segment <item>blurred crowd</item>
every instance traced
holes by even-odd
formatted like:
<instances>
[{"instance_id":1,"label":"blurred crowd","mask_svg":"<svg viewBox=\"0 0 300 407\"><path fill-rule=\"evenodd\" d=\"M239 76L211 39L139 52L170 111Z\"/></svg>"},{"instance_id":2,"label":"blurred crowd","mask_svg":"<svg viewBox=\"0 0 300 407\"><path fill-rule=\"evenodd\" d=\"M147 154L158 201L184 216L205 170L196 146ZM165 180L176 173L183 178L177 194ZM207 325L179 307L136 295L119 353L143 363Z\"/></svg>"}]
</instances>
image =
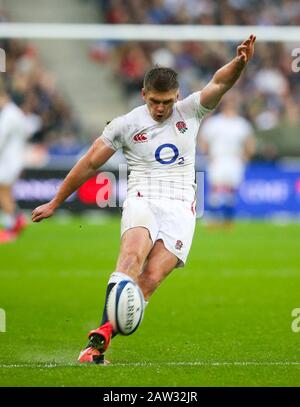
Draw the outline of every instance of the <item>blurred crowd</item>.
<instances>
[{"instance_id":1,"label":"blurred crowd","mask_svg":"<svg viewBox=\"0 0 300 407\"><path fill-rule=\"evenodd\" d=\"M33 142L42 143L54 154L64 153L69 154L77 153L82 147L79 135L82 131L76 117L66 96L62 94L55 76L45 68L35 47L29 42L11 39L1 39L0 46L6 53L6 73L0 77L0 81L4 81L14 101L23 109L26 114ZM154 64L172 67L179 72L181 98L200 89L209 81L216 70L234 57L237 44L226 42L134 42L100 41L92 45L90 54L93 59L105 63L109 63L113 68L116 80L120 82L129 109L142 103L140 92L144 75L147 69ZM295 0L226 0L218 2L210 0L96 0L106 23L114 24L125 23L169 24L226 25L298 25L300 21L300 2ZM236 99L241 114L251 121L257 131L271 130L287 126L296 128L300 126L300 75L292 71L292 50L298 44L292 43L275 43L257 42L254 58L230 95ZM0 21L8 21L5 13L0 11Z\"/></svg>"},{"instance_id":2,"label":"blurred crowd","mask_svg":"<svg viewBox=\"0 0 300 407\"><path fill-rule=\"evenodd\" d=\"M55 149L59 145L66 146L70 145L74 150L74 143L80 127L72 113L71 106L65 95L62 94L54 74L47 70L39 57L37 50L30 42L24 41L17 39L0 39L0 47L5 50L6 62L5 73L1 75L0 80L5 87L14 102L23 110L26 115L28 130L31 135L31 142L36 143L42 143L50 149ZM3 11L0 14L0 21L7 21L7 17Z\"/></svg>"},{"instance_id":3,"label":"blurred crowd","mask_svg":"<svg viewBox=\"0 0 300 407\"><path fill-rule=\"evenodd\" d=\"M114 67L116 77L121 80L125 98L131 107L141 104L140 91L145 71L153 64L170 66L179 72L182 97L202 87L212 78L213 73L235 55L237 44L218 42L201 43L191 42L171 42L98 43L93 49L93 57L102 61L110 61ZM295 0L230 0L219 2L208 0L110 0L106 1L98 0L106 23L188 24L255 25L298 25L300 21L300 2ZM257 42L255 56L238 84L231 93L236 99L240 107L240 113L250 120L257 130L267 130L281 125L300 126L300 75L293 72L291 68L292 59L291 53L295 43L271 43Z\"/></svg>"},{"instance_id":4,"label":"blurred crowd","mask_svg":"<svg viewBox=\"0 0 300 407\"><path fill-rule=\"evenodd\" d=\"M207 0L97 0L103 12L107 22L113 24L180 24L221 25L298 25L300 22L300 3L296 0L225 0L221 1Z\"/></svg>"}]
</instances>

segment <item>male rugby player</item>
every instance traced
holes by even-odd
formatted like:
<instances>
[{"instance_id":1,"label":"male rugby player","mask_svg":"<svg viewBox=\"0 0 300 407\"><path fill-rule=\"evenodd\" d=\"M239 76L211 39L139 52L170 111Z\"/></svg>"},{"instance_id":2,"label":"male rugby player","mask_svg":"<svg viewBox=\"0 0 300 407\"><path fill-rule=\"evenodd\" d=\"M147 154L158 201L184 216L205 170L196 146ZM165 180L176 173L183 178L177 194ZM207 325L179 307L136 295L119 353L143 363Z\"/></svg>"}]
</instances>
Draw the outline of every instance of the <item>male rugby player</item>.
<instances>
[{"instance_id":1,"label":"male rugby player","mask_svg":"<svg viewBox=\"0 0 300 407\"><path fill-rule=\"evenodd\" d=\"M115 270L111 275L108 284L101 326L89 333L89 343L79 356L79 362L105 363L104 354L114 333L112 326L107 318L106 307L107 298L113 286L121 280L130 278L136 282L142 290L145 302L173 269L184 265L192 242L195 224L195 200L194 167L196 138L202 118L217 106L222 97L237 81L254 52L255 36L251 36L237 47L237 57L217 71L210 82L200 92L196 92L178 102L179 90L176 72L169 68L155 67L145 75L142 93L145 104L114 120L104 129L102 136L97 139L87 153L74 167L67 176L56 195L50 202L35 209L32 214L32 221L38 222L53 215L56 209L82 184L89 178L95 175L98 169L114 154L117 149L122 148L130 169L127 198L124 204L121 225L121 247Z\"/></svg>"},{"instance_id":2,"label":"male rugby player","mask_svg":"<svg viewBox=\"0 0 300 407\"><path fill-rule=\"evenodd\" d=\"M27 140L30 134L27 128L26 119L23 112L11 99L9 94L2 83L0 85L0 208L3 213L3 221L4 229L0 230L0 244L12 242L17 239L21 232L26 226L27 222L25 216L19 212L17 206L13 193L13 186L19 177L24 165L25 148Z\"/></svg>"}]
</instances>

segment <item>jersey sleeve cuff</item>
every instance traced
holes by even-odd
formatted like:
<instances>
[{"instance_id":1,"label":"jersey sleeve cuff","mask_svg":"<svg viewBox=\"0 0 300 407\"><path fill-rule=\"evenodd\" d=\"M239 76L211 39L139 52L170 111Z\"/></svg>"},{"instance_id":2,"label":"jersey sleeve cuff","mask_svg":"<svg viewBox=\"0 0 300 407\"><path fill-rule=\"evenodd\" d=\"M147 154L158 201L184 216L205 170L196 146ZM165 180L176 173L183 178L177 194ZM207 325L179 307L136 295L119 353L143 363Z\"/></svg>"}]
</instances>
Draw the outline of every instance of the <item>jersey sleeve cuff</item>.
<instances>
[{"instance_id":1,"label":"jersey sleeve cuff","mask_svg":"<svg viewBox=\"0 0 300 407\"><path fill-rule=\"evenodd\" d=\"M102 135L100 138L106 145L116 151L117 151L117 149L112 143L109 139Z\"/></svg>"},{"instance_id":2,"label":"jersey sleeve cuff","mask_svg":"<svg viewBox=\"0 0 300 407\"><path fill-rule=\"evenodd\" d=\"M215 109L211 109L204 107L201 103L201 91L197 92L195 92L194 95L196 106L197 111L197 115L200 120L206 115L214 110Z\"/></svg>"},{"instance_id":3,"label":"jersey sleeve cuff","mask_svg":"<svg viewBox=\"0 0 300 407\"><path fill-rule=\"evenodd\" d=\"M202 117L203 116L204 116L209 113L213 111L215 109L211 109L204 107L201 103L200 101L199 107L199 111Z\"/></svg>"}]
</instances>

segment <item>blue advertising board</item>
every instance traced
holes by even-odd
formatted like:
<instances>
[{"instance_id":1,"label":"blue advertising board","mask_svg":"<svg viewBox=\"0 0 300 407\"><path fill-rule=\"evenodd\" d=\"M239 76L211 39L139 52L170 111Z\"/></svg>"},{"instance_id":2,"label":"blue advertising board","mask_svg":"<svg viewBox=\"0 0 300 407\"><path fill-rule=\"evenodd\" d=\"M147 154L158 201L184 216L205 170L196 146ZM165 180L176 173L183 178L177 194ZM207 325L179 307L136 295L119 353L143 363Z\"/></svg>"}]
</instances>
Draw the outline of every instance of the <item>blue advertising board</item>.
<instances>
[{"instance_id":1,"label":"blue advertising board","mask_svg":"<svg viewBox=\"0 0 300 407\"><path fill-rule=\"evenodd\" d=\"M300 164L296 165L278 164L253 163L248 166L246 170L244 180L240 187L238 192L236 212L237 217L263 218L276 217L300 217ZM209 208L207 201L209 187L205 184L205 208Z\"/></svg>"}]
</instances>

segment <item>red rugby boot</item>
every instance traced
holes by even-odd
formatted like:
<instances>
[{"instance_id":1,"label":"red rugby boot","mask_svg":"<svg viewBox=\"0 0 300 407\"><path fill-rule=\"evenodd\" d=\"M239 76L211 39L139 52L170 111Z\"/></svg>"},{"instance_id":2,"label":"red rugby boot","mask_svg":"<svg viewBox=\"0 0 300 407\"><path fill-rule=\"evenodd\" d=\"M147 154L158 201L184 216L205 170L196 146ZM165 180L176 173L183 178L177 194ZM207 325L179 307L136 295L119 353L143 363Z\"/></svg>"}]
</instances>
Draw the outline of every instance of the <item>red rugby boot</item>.
<instances>
[{"instance_id":1,"label":"red rugby boot","mask_svg":"<svg viewBox=\"0 0 300 407\"><path fill-rule=\"evenodd\" d=\"M19 235L11 230L5 229L0 231L0 244L10 243L15 241L17 238L18 236Z\"/></svg>"},{"instance_id":2,"label":"red rugby boot","mask_svg":"<svg viewBox=\"0 0 300 407\"><path fill-rule=\"evenodd\" d=\"M28 223L26 218L23 214L19 214L16 218L15 224L13 228L13 232L19 234L27 227Z\"/></svg>"},{"instance_id":3,"label":"red rugby boot","mask_svg":"<svg viewBox=\"0 0 300 407\"><path fill-rule=\"evenodd\" d=\"M110 363L104 359L104 353L107 349L110 343L113 330L113 328L110 322L106 322L106 323L96 329L91 331L88 336L89 338L89 342L87 348L82 351L79 356L78 361L81 363L88 362L86 363L105 364Z\"/></svg>"}]
</instances>

